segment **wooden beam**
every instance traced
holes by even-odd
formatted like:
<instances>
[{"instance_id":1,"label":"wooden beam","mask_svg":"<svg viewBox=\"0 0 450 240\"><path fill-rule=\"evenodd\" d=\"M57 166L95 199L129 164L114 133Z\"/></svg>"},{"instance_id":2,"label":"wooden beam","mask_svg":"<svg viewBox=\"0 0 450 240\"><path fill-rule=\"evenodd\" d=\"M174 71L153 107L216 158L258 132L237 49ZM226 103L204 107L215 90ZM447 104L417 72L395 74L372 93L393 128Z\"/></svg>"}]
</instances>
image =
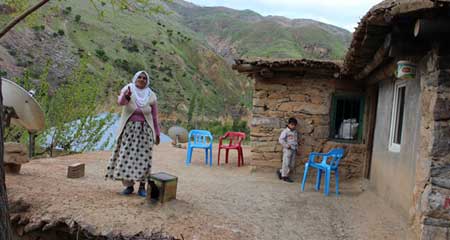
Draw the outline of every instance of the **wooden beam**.
<instances>
[{"instance_id":1,"label":"wooden beam","mask_svg":"<svg viewBox=\"0 0 450 240\"><path fill-rule=\"evenodd\" d=\"M424 41L419 41L412 39L403 39L398 41L397 41L391 45L388 54L389 57L393 57L398 58L415 56L425 54L423 53L430 49L430 42Z\"/></svg>"},{"instance_id":2,"label":"wooden beam","mask_svg":"<svg viewBox=\"0 0 450 240\"><path fill-rule=\"evenodd\" d=\"M233 65L232 67L233 69L238 71L239 72L244 72L242 73L249 72L257 72L261 70L261 67L258 67L251 64L241 64L237 65Z\"/></svg>"},{"instance_id":3,"label":"wooden beam","mask_svg":"<svg viewBox=\"0 0 450 240\"><path fill-rule=\"evenodd\" d=\"M392 79L394 76L395 71L397 67L397 63L394 61L390 61L389 63L385 64L373 72L366 82L366 85L372 85L377 83L380 81L388 79Z\"/></svg>"},{"instance_id":4,"label":"wooden beam","mask_svg":"<svg viewBox=\"0 0 450 240\"><path fill-rule=\"evenodd\" d=\"M388 54L389 48L391 45L392 39L391 34L387 34L385 39L383 45L378 49L373 58L372 62L371 62L359 73L355 76L355 79L358 80L365 78L375 69L383 62L385 58Z\"/></svg>"},{"instance_id":5,"label":"wooden beam","mask_svg":"<svg viewBox=\"0 0 450 240\"><path fill-rule=\"evenodd\" d=\"M450 20L448 19L418 19L415 24L413 33L414 37L427 38L436 37L438 34L440 38L441 37L450 33Z\"/></svg>"},{"instance_id":6,"label":"wooden beam","mask_svg":"<svg viewBox=\"0 0 450 240\"><path fill-rule=\"evenodd\" d=\"M273 78L274 76L274 72L272 71L268 68L264 68L260 70L259 73L262 76L260 77L267 78Z\"/></svg>"}]
</instances>

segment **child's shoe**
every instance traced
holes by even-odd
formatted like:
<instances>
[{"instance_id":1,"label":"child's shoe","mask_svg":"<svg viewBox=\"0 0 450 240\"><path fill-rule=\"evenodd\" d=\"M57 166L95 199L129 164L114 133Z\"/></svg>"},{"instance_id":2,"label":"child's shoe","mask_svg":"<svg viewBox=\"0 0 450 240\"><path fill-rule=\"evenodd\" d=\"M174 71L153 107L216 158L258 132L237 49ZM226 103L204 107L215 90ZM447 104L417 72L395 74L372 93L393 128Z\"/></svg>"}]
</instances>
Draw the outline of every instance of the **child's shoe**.
<instances>
[{"instance_id":1,"label":"child's shoe","mask_svg":"<svg viewBox=\"0 0 450 240\"><path fill-rule=\"evenodd\" d=\"M288 177L283 177L283 181L291 183L295 182L294 181Z\"/></svg>"},{"instance_id":2,"label":"child's shoe","mask_svg":"<svg viewBox=\"0 0 450 240\"><path fill-rule=\"evenodd\" d=\"M280 181L282 178L281 173L281 169L277 169L277 175Z\"/></svg>"},{"instance_id":3,"label":"child's shoe","mask_svg":"<svg viewBox=\"0 0 450 240\"><path fill-rule=\"evenodd\" d=\"M134 191L134 187L132 186L128 186L130 187L126 187L121 193L123 195L129 195L133 193Z\"/></svg>"}]
</instances>

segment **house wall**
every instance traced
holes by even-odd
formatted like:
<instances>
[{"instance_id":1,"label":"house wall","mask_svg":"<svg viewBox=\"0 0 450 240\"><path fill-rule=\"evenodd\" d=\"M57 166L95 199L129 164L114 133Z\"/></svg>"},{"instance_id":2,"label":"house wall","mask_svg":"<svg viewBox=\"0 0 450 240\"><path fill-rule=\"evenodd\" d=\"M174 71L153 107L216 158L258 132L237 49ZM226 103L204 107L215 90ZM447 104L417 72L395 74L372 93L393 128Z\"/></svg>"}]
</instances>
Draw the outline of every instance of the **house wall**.
<instances>
[{"instance_id":1,"label":"house wall","mask_svg":"<svg viewBox=\"0 0 450 240\"><path fill-rule=\"evenodd\" d=\"M404 122L402 134L402 142L400 152L393 152L389 150L389 142L394 92L394 79L391 77L380 82L375 126L370 181L376 192L389 203L396 208L401 209L405 217L408 216L408 212L412 202L412 194L415 183L415 164L418 157L417 154L419 146L420 109L420 82L419 78L406 81L406 95L404 114Z\"/></svg>"},{"instance_id":2,"label":"house wall","mask_svg":"<svg viewBox=\"0 0 450 240\"><path fill-rule=\"evenodd\" d=\"M299 121L298 129L300 134L300 144L297 156L297 174L303 174L301 168L307 160L309 153L313 151L320 152L326 152L335 147L344 147L346 154L339 166L340 175L345 178L358 177L362 176L363 170L363 164L366 158L366 144L346 144L329 141L330 115L330 109L332 94L340 87L340 83L334 78L323 78L306 75L302 77L286 76L277 76L271 79L256 78L253 99L253 113L251 125L252 155L251 164L258 169L268 168L272 169L281 167L282 147L278 142L278 138L281 132L285 127L289 117L296 117ZM342 87L347 91L358 91L349 87Z\"/></svg>"},{"instance_id":3,"label":"house wall","mask_svg":"<svg viewBox=\"0 0 450 240\"><path fill-rule=\"evenodd\" d=\"M439 50L435 49L431 51L424 57L420 63L421 81L421 92L422 90L420 105L422 109L420 132L420 144L419 157L416 170L416 178L413 198L414 202L411 209L415 215L414 223L418 230L421 239L427 240L436 239L449 239L450 229L450 50L443 47ZM446 46L446 43L441 46Z\"/></svg>"},{"instance_id":4,"label":"house wall","mask_svg":"<svg viewBox=\"0 0 450 240\"><path fill-rule=\"evenodd\" d=\"M448 239L450 231L450 49L441 50L433 49L426 55L413 61L418 63L418 75L416 80L408 81L403 138L405 140L402 144L400 153L393 153L388 151L389 135L394 86L392 81L386 80L379 83L379 96L372 159L371 184L379 195L390 204L402 210L403 214L410 217L413 228L418 235L418 239Z\"/></svg>"}]
</instances>

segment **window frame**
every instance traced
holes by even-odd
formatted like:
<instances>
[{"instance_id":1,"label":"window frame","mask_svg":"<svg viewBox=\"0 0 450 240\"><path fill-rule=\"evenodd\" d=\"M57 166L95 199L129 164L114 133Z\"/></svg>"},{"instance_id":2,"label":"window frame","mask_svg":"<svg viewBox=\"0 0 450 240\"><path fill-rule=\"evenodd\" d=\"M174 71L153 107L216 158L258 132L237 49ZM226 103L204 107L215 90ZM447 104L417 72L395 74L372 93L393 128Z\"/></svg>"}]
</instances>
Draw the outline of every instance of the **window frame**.
<instances>
[{"instance_id":1,"label":"window frame","mask_svg":"<svg viewBox=\"0 0 450 240\"><path fill-rule=\"evenodd\" d=\"M332 97L330 113L330 125L329 140L336 142L349 143L353 143L357 144L362 143L363 135L364 118L365 100L365 96L360 93L342 92L332 93ZM352 140L348 139L340 139L334 137L336 130L336 120L337 104L338 100L342 100L343 99L355 99L360 101L359 117L360 121L358 128L358 133L357 138Z\"/></svg>"},{"instance_id":2,"label":"window frame","mask_svg":"<svg viewBox=\"0 0 450 240\"><path fill-rule=\"evenodd\" d=\"M388 147L390 152L395 152L397 153L401 151L401 145L403 141L404 120L405 116L405 111L407 87L407 81L403 80L399 80L401 81L396 81L394 85L392 109L391 110L390 132L389 133L389 145ZM397 130L396 128L398 124L396 120L397 118L399 105L398 104L398 96L399 90L404 87L405 89L404 98L403 115L401 120L402 122L401 136L401 140L400 144L394 142L395 134Z\"/></svg>"}]
</instances>

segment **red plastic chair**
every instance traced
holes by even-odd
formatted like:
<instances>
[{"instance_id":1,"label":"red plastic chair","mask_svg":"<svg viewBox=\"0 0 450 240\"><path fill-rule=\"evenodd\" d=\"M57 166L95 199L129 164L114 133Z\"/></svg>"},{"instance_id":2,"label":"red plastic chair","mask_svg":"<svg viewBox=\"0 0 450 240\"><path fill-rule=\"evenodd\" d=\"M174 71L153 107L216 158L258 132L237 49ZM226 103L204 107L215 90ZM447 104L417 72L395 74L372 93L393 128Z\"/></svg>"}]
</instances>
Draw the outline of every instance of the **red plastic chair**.
<instances>
[{"instance_id":1,"label":"red plastic chair","mask_svg":"<svg viewBox=\"0 0 450 240\"><path fill-rule=\"evenodd\" d=\"M222 135L219 139L218 158L218 165L220 165L220 153L221 149L225 149L226 151L226 163L228 163L228 158L230 148L231 149L236 149L238 153L238 167L245 164L244 163L243 152L241 144L244 139L246 138L246 134L241 132L227 132L223 137ZM224 144L221 142L225 139L229 139L229 143L228 144Z\"/></svg>"}]
</instances>

